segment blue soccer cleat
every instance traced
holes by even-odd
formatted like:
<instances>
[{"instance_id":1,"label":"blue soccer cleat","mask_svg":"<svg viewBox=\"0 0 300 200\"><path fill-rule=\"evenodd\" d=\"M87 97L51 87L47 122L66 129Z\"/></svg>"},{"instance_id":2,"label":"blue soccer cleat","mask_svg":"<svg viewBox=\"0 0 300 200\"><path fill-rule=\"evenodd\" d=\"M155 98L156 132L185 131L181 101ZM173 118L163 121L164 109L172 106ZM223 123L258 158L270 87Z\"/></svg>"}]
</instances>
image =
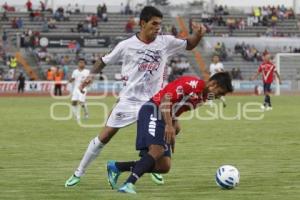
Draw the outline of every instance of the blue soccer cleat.
<instances>
[{"instance_id":1,"label":"blue soccer cleat","mask_svg":"<svg viewBox=\"0 0 300 200\"><path fill-rule=\"evenodd\" d=\"M126 183L118 189L118 192L125 193L136 194L135 188L134 184L130 183Z\"/></svg>"},{"instance_id":2,"label":"blue soccer cleat","mask_svg":"<svg viewBox=\"0 0 300 200\"><path fill-rule=\"evenodd\" d=\"M117 168L115 165L115 161L111 160L107 162L107 171L108 181L112 189L117 189L117 183L118 177L119 177L121 173Z\"/></svg>"}]
</instances>

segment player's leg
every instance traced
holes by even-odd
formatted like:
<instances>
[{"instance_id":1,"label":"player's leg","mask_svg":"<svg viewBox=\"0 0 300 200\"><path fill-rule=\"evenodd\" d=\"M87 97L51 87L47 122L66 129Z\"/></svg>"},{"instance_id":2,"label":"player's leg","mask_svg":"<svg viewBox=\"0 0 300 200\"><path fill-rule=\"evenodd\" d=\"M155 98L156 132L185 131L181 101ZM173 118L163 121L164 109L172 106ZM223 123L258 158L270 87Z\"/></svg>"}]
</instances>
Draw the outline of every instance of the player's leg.
<instances>
[{"instance_id":1,"label":"player's leg","mask_svg":"<svg viewBox=\"0 0 300 200\"><path fill-rule=\"evenodd\" d=\"M162 175L161 174L165 173L166 170L170 168L170 157L168 156L166 156L161 159L163 160L158 161L158 163L155 168L154 172L149 175L151 175L151 179L154 183L158 185L162 185L164 184L164 180ZM180 124L179 124L178 120L173 120L173 125L176 132L176 135L178 135L181 130ZM161 171L163 172L160 172Z\"/></svg>"},{"instance_id":2,"label":"player's leg","mask_svg":"<svg viewBox=\"0 0 300 200\"><path fill-rule=\"evenodd\" d=\"M91 141L80 163L73 176L72 176L68 179L66 183L66 187L76 185L71 183L75 182L71 180L76 180L78 184L80 178L84 173L92 161L99 155L101 151L104 147L117 132L120 128L127 126L135 122L137 117L131 114L133 113L126 103L120 101L114 108L110 114L105 127L99 135ZM131 112L126 112L126 108L127 109Z\"/></svg>"},{"instance_id":3,"label":"player's leg","mask_svg":"<svg viewBox=\"0 0 300 200\"><path fill-rule=\"evenodd\" d=\"M164 129L165 125L163 120L160 115L158 107L154 103L149 102L143 105L139 113L137 125L136 149L141 151L141 159L135 163L131 174L123 186L120 187L118 191L128 193L135 193L133 186L136 182L144 173L148 172L152 172L155 166L155 162L161 158L164 154L166 145L164 139Z\"/></svg>"},{"instance_id":4,"label":"player's leg","mask_svg":"<svg viewBox=\"0 0 300 200\"><path fill-rule=\"evenodd\" d=\"M98 157L101 151L104 147L106 143L108 143L111 138L116 134L119 129L119 128L110 127L106 126L102 131L99 136L96 137L91 140L81 161L79 165L73 175L66 181L65 186L68 187L76 185L80 180L80 177L83 176L86 170L92 162L94 160Z\"/></svg>"},{"instance_id":5,"label":"player's leg","mask_svg":"<svg viewBox=\"0 0 300 200\"><path fill-rule=\"evenodd\" d=\"M87 119L88 119L88 114L89 116L88 112L88 109L86 101L86 97L87 91L84 91L86 92L80 94L79 97L80 104L83 109L84 113L84 118Z\"/></svg>"},{"instance_id":6,"label":"player's leg","mask_svg":"<svg viewBox=\"0 0 300 200\"><path fill-rule=\"evenodd\" d=\"M131 193L136 194L134 186L138 179L148 172L153 172L154 169L156 164L156 161L160 159L164 154L165 148L161 145L156 145L154 144L149 146L149 150L147 154L143 155L140 160L136 162L132 170L132 172L128 178L125 182L117 191L127 193Z\"/></svg>"},{"instance_id":7,"label":"player's leg","mask_svg":"<svg viewBox=\"0 0 300 200\"><path fill-rule=\"evenodd\" d=\"M72 111L73 115L75 118L75 119L79 120L80 118L80 110L78 106L78 101L73 98L72 99Z\"/></svg>"},{"instance_id":8,"label":"player's leg","mask_svg":"<svg viewBox=\"0 0 300 200\"><path fill-rule=\"evenodd\" d=\"M265 105L266 110L272 110L271 99L270 95L271 93L271 84L265 83L264 85L265 101L264 105Z\"/></svg>"}]
</instances>

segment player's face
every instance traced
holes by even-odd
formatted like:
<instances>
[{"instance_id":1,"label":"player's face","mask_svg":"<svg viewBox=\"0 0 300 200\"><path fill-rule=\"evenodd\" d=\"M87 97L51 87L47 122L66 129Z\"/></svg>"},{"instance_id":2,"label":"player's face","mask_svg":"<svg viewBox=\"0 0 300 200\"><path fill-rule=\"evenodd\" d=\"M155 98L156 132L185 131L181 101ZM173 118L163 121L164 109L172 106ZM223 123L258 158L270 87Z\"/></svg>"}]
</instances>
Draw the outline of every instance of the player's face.
<instances>
[{"instance_id":1,"label":"player's face","mask_svg":"<svg viewBox=\"0 0 300 200\"><path fill-rule=\"evenodd\" d=\"M264 57L265 62L266 61L269 61L271 57L270 54L266 54Z\"/></svg>"},{"instance_id":2,"label":"player's face","mask_svg":"<svg viewBox=\"0 0 300 200\"><path fill-rule=\"evenodd\" d=\"M227 92L227 91L218 85L215 81L210 81L212 82L209 82L207 86L208 86L209 93L213 94L216 99L220 98L221 96L225 96Z\"/></svg>"},{"instance_id":3,"label":"player's face","mask_svg":"<svg viewBox=\"0 0 300 200\"><path fill-rule=\"evenodd\" d=\"M214 56L213 59L213 63L218 63L219 61L219 56Z\"/></svg>"},{"instance_id":4,"label":"player's face","mask_svg":"<svg viewBox=\"0 0 300 200\"><path fill-rule=\"evenodd\" d=\"M79 69L84 69L85 67L85 61L81 60L80 60L78 64Z\"/></svg>"},{"instance_id":5,"label":"player's face","mask_svg":"<svg viewBox=\"0 0 300 200\"><path fill-rule=\"evenodd\" d=\"M159 34L161 27L162 22L162 18L156 17L152 17L148 22L142 21L141 24L142 29L140 29L146 33L144 34L148 36L147 37L151 39L155 39L158 34Z\"/></svg>"}]
</instances>

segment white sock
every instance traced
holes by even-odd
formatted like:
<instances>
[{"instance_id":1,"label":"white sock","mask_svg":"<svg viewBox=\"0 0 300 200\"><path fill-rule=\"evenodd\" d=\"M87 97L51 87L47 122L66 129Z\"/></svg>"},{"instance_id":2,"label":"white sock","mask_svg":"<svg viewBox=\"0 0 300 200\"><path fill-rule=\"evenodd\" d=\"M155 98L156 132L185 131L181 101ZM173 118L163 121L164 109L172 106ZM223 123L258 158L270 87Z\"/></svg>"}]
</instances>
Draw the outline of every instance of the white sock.
<instances>
[{"instance_id":1,"label":"white sock","mask_svg":"<svg viewBox=\"0 0 300 200\"><path fill-rule=\"evenodd\" d=\"M72 112L76 119L79 119L80 111L80 110L77 105L75 107L73 104L72 108Z\"/></svg>"},{"instance_id":2,"label":"white sock","mask_svg":"<svg viewBox=\"0 0 300 200\"><path fill-rule=\"evenodd\" d=\"M80 177L83 175L84 175L86 169L95 158L97 157L104 146L99 139L98 136L96 137L90 141L89 145L79 165L74 174L76 175L74 176Z\"/></svg>"},{"instance_id":3,"label":"white sock","mask_svg":"<svg viewBox=\"0 0 300 200\"><path fill-rule=\"evenodd\" d=\"M82 103L82 106L84 111L84 115L88 115L88 108L86 103Z\"/></svg>"}]
</instances>

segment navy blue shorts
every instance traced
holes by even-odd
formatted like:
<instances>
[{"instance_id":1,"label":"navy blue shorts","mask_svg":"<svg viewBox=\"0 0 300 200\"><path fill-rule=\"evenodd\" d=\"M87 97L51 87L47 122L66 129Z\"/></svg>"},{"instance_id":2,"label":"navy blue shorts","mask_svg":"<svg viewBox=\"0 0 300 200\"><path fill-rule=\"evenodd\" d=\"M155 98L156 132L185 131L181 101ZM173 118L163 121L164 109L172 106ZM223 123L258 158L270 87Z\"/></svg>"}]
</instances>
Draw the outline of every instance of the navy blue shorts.
<instances>
[{"instance_id":1,"label":"navy blue shorts","mask_svg":"<svg viewBox=\"0 0 300 200\"><path fill-rule=\"evenodd\" d=\"M271 91L271 84L269 83L264 83L264 93L268 92L269 94Z\"/></svg>"},{"instance_id":2,"label":"navy blue shorts","mask_svg":"<svg viewBox=\"0 0 300 200\"><path fill-rule=\"evenodd\" d=\"M140 150L140 156L142 156L146 153L148 152L148 147L151 145L160 145L164 147L165 149L164 156L168 156L171 157L170 145L167 144L164 139L165 127L165 123L160 112L158 106L151 101L146 102L141 108L139 112L137 123L137 131L136 146L136 150Z\"/></svg>"}]
</instances>

